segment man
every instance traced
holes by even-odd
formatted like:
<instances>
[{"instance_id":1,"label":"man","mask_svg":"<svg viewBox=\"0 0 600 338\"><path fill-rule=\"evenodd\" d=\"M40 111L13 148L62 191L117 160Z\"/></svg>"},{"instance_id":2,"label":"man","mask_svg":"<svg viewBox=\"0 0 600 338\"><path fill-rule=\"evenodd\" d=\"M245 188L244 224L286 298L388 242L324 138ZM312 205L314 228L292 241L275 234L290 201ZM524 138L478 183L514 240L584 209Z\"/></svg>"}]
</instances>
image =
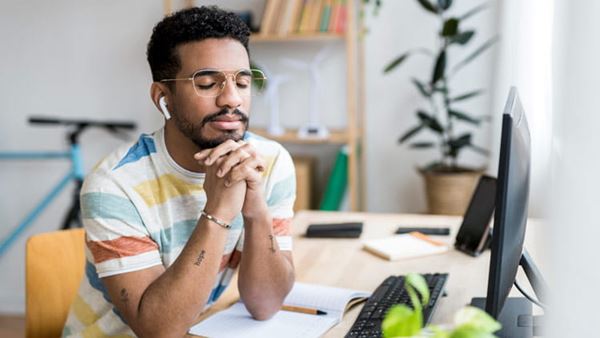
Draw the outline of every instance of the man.
<instances>
[{"instance_id":1,"label":"man","mask_svg":"<svg viewBox=\"0 0 600 338\"><path fill-rule=\"evenodd\" d=\"M260 320L269 319L279 308L295 281L291 250L290 223L295 195L295 174L290 156L280 145L247 132L251 97L251 80L261 81L260 72L250 70L248 47L249 29L237 16L214 7L203 7L180 11L164 19L154 27L147 53L153 79L150 94L155 105L166 117L165 127L150 135L142 135L136 143L111 154L86 178L81 196L83 221L86 231L87 263L85 276L66 323L63 336L103 336L182 337L204 309L219 298L239 264L238 288L242 300L253 317Z\"/></svg>"}]
</instances>

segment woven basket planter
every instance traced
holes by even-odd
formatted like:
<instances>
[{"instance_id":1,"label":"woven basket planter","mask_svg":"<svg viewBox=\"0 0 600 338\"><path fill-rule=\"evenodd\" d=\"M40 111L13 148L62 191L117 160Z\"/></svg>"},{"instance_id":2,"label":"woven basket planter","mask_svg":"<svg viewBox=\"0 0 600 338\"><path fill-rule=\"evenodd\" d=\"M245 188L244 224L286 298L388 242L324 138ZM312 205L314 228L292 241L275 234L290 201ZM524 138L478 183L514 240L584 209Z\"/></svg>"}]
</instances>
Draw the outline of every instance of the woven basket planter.
<instances>
[{"instance_id":1,"label":"woven basket planter","mask_svg":"<svg viewBox=\"0 0 600 338\"><path fill-rule=\"evenodd\" d=\"M464 215L478 181L484 170L465 170L460 172L443 172L419 171L423 176L425 181L428 213L432 214L455 215Z\"/></svg>"}]
</instances>

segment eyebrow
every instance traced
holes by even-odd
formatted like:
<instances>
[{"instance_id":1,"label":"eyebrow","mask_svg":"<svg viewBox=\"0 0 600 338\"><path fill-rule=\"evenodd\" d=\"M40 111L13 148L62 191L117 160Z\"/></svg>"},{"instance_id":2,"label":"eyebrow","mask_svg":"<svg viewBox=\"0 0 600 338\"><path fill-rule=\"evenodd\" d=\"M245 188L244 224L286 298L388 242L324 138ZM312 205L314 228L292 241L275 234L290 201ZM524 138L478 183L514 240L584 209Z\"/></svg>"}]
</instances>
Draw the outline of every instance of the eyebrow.
<instances>
[{"instance_id":1,"label":"eyebrow","mask_svg":"<svg viewBox=\"0 0 600 338\"><path fill-rule=\"evenodd\" d=\"M200 73L210 75L223 72L231 72L233 73L242 71L243 72L248 75L249 75L253 74L251 70L247 68L241 68L237 70L223 70L212 68L202 68L204 69L200 69L196 70L189 76L190 78L194 76L194 74Z\"/></svg>"}]
</instances>

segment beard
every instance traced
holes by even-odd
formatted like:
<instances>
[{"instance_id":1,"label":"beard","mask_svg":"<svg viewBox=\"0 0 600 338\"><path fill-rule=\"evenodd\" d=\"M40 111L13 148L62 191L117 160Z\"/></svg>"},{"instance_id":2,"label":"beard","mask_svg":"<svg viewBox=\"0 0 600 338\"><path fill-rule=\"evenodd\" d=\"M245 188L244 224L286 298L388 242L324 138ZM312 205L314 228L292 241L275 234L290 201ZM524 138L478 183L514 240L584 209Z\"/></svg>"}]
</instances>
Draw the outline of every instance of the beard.
<instances>
[{"instance_id":1,"label":"beard","mask_svg":"<svg viewBox=\"0 0 600 338\"><path fill-rule=\"evenodd\" d=\"M177 113L173 114L173 118L179 130L192 142L201 149L205 149L214 148L228 140L239 141L243 139L248 129L249 123L248 116L237 108L232 111L224 108L218 112L205 116L200 122L194 123ZM222 131L223 134L214 138L208 138L203 136L202 129L210 122L214 121L219 117L227 114L232 114L238 116L243 125L243 129L240 134L238 130Z\"/></svg>"}]
</instances>

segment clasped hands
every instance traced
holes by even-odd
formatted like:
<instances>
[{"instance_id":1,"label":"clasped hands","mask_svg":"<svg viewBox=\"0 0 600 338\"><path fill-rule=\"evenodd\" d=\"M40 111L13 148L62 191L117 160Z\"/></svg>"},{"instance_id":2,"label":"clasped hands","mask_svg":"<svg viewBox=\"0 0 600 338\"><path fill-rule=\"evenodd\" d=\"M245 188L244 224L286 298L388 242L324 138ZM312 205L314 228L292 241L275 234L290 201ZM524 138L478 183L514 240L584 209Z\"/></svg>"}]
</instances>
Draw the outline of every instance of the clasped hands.
<instances>
[{"instance_id":1,"label":"clasped hands","mask_svg":"<svg viewBox=\"0 0 600 338\"><path fill-rule=\"evenodd\" d=\"M207 195L206 212L229 223L241 210L243 218L252 220L264 216L267 211L267 207L263 191L262 192L263 173L266 167L266 163L256 151L253 146L244 141L237 141L229 140L214 148L202 150L194 155L194 159L205 168L206 175L204 183L204 189Z\"/></svg>"}]
</instances>

